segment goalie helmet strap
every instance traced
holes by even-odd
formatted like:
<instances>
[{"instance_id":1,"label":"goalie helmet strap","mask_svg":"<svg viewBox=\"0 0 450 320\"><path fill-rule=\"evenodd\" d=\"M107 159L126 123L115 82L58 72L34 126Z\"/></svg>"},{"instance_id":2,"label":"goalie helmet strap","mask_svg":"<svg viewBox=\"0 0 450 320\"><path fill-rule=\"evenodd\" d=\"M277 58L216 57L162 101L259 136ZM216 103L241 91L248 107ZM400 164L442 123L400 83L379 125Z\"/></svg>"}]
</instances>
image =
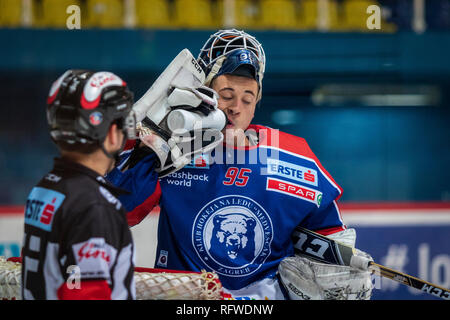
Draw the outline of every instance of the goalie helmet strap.
<instances>
[{"instance_id":1,"label":"goalie helmet strap","mask_svg":"<svg viewBox=\"0 0 450 320\"><path fill-rule=\"evenodd\" d=\"M206 78L205 83L206 86L210 86L212 81L216 76L218 74L220 69L221 69L222 65L226 58L227 57L223 56L216 61L212 67Z\"/></svg>"}]
</instances>

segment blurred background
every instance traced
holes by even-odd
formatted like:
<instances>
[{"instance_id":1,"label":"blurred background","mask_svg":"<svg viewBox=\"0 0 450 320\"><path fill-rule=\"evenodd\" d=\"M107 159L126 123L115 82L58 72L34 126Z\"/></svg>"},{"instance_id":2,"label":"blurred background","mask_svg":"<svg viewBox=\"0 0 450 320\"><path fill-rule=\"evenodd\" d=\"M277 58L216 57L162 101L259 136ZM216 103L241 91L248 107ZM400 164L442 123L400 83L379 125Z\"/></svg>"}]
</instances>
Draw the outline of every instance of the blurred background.
<instances>
[{"instance_id":1,"label":"blurred background","mask_svg":"<svg viewBox=\"0 0 450 320\"><path fill-rule=\"evenodd\" d=\"M20 213L29 191L52 166L52 160L58 154L48 135L45 113L45 100L52 82L68 68L80 68L112 71L124 79L139 98L180 50L187 48L196 56L209 35L219 29L232 27L250 32L263 44L267 59L262 100L254 121L305 138L324 166L344 190L341 200L344 219L358 230L357 246L373 255L376 261L445 286L450 287L450 161L450 0L122 0L0 0L0 190L0 219L0 255L18 255L21 237L8 223L9 214ZM374 294L375 299L427 299L432 297L387 281ZM75 21L73 5L80 10L79 26L72 30Z\"/></svg>"}]
</instances>

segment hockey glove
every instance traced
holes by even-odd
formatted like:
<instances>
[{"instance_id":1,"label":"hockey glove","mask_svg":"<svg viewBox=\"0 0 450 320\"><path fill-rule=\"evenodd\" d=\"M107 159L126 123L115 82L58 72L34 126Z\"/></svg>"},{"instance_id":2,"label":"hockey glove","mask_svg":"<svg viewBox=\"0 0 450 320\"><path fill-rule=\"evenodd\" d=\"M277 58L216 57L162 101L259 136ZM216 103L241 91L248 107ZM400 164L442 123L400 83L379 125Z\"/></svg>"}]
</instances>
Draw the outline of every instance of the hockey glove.
<instances>
[{"instance_id":1,"label":"hockey glove","mask_svg":"<svg viewBox=\"0 0 450 320\"><path fill-rule=\"evenodd\" d=\"M297 255L283 259L278 268L280 281L286 290L290 299L295 300L370 300L372 290L373 286L370 272L346 266L326 264L318 262L306 257Z\"/></svg>"},{"instance_id":2,"label":"hockey glove","mask_svg":"<svg viewBox=\"0 0 450 320\"><path fill-rule=\"evenodd\" d=\"M145 94L135 103L131 112L137 124L138 135L131 138L139 139L155 153L160 162L156 170L162 178L188 164L193 154L210 151L224 139L221 130L225 127L226 118L224 113L217 108L217 94L211 89L202 85L205 80L205 74L188 49L184 49L178 54L160 75Z\"/></svg>"},{"instance_id":3,"label":"hockey glove","mask_svg":"<svg viewBox=\"0 0 450 320\"><path fill-rule=\"evenodd\" d=\"M217 109L217 95L213 90L206 87L200 87L198 88L174 88L167 98L168 105L167 114L158 122L157 118L149 114L138 124L139 138L143 143L154 151L158 157L160 165L156 170L161 178L180 169L190 162L192 156L196 154L208 152L224 140L221 131L224 127L226 122L226 116L221 110Z\"/></svg>"}]
</instances>

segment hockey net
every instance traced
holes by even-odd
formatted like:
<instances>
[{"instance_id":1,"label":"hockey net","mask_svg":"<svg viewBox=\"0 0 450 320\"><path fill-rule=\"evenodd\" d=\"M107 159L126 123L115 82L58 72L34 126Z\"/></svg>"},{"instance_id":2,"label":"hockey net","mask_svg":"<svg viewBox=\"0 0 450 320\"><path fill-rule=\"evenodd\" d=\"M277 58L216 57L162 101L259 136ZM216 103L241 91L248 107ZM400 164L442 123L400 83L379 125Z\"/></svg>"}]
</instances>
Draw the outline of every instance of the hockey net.
<instances>
[{"instance_id":1,"label":"hockey net","mask_svg":"<svg viewBox=\"0 0 450 320\"><path fill-rule=\"evenodd\" d=\"M136 291L136 299L141 300L219 300L223 299L223 289L217 274L205 271L199 272L193 272L146 268L135 268L134 276ZM8 260L0 256L0 300L21 300L21 263Z\"/></svg>"}]
</instances>

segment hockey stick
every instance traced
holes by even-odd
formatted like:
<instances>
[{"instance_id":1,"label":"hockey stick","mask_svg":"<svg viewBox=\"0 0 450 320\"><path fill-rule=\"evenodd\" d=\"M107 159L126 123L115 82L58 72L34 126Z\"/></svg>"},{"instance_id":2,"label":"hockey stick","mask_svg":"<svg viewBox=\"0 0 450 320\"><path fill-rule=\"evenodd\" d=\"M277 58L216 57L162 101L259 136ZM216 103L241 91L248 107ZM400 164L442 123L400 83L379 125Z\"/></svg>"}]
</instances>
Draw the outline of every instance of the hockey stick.
<instances>
[{"instance_id":1,"label":"hockey stick","mask_svg":"<svg viewBox=\"0 0 450 320\"><path fill-rule=\"evenodd\" d=\"M293 234L294 246L295 253L298 253L327 264L335 264L349 266L363 270L371 271L378 275L382 276L446 300L450 300L450 293L448 289L444 288L423 280L389 268L379 264L363 256L356 255L355 249L351 247L309 230L301 227L297 227Z\"/></svg>"}]
</instances>

